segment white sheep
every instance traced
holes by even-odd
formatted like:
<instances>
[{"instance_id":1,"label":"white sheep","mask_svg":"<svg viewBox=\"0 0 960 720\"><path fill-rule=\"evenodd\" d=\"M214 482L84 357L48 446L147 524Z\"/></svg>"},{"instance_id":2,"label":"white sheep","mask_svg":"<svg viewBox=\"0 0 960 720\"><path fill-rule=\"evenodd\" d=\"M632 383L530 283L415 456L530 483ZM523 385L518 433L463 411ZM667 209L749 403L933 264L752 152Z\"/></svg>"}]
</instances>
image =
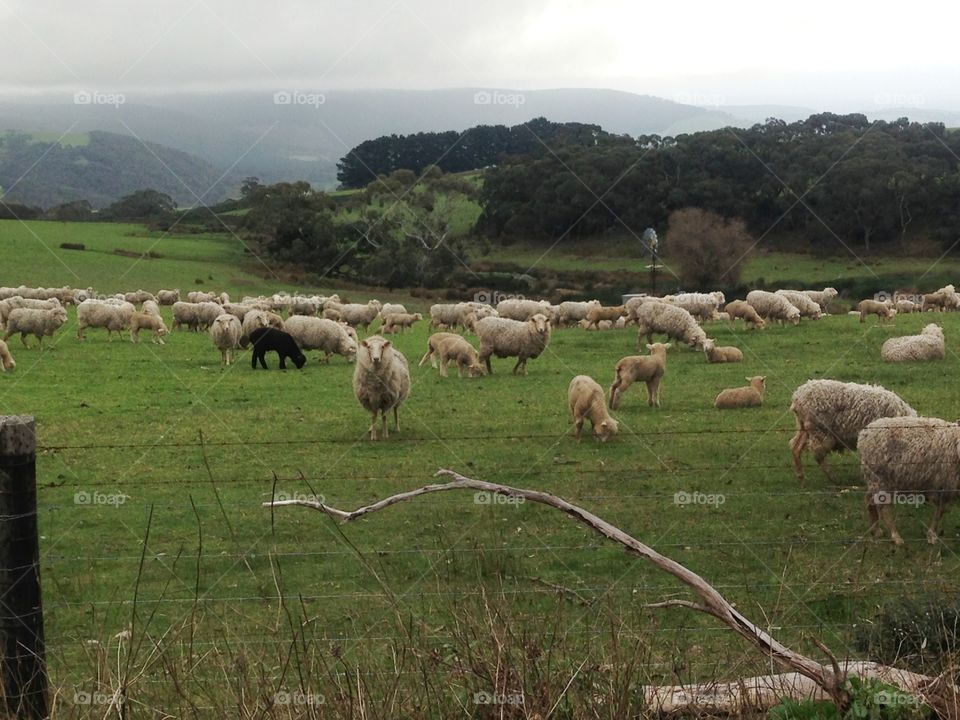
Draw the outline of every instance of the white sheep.
<instances>
[{"instance_id":1,"label":"white sheep","mask_svg":"<svg viewBox=\"0 0 960 720\"><path fill-rule=\"evenodd\" d=\"M353 378L353 386L355 395L360 403L371 415L371 423L369 429L370 440L378 440L376 426L378 414L382 417L382 430L384 439L388 438L387 421L387 413L393 410L395 431L400 431L398 409L409 394L411 385L408 364L404 355L394 347L391 341L379 336L373 336L362 341L359 348Z\"/></svg>"},{"instance_id":2,"label":"white sheep","mask_svg":"<svg viewBox=\"0 0 960 720\"><path fill-rule=\"evenodd\" d=\"M818 304L823 313L827 313L829 304L838 296L837 290L832 287L827 287L820 291L808 290L802 291L805 295Z\"/></svg>"},{"instance_id":3,"label":"white sheep","mask_svg":"<svg viewBox=\"0 0 960 720\"><path fill-rule=\"evenodd\" d=\"M13 309L20 308L27 308L48 310L52 310L61 307L61 303L57 298L47 299L41 299L25 298L21 296L13 296L0 301L0 331L5 327L6 319L9 314Z\"/></svg>"},{"instance_id":4,"label":"white sheep","mask_svg":"<svg viewBox=\"0 0 960 720\"><path fill-rule=\"evenodd\" d=\"M12 355L6 342L0 339L0 372L14 371L16 367L16 363Z\"/></svg>"},{"instance_id":5,"label":"white sheep","mask_svg":"<svg viewBox=\"0 0 960 720\"><path fill-rule=\"evenodd\" d=\"M933 293L924 294L922 298L922 304L921 311L926 312L932 310L943 311L960 309L960 296L956 293L954 285L950 284L939 289Z\"/></svg>"},{"instance_id":6,"label":"white sheep","mask_svg":"<svg viewBox=\"0 0 960 720\"><path fill-rule=\"evenodd\" d=\"M544 315L548 320L552 319L555 313L553 306L548 301L542 300L537 301L518 298L509 298L499 302L496 307L499 317L521 321L526 321L538 314Z\"/></svg>"},{"instance_id":7,"label":"white sheep","mask_svg":"<svg viewBox=\"0 0 960 720\"><path fill-rule=\"evenodd\" d=\"M611 327L626 311L625 305L613 306L594 305L588 312L586 318L587 324L586 329L596 329L601 321L609 321Z\"/></svg>"},{"instance_id":8,"label":"white sheep","mask_svg":"<svg viewBox=\"0 0 960 720\"><path fill-rule=\"evenodd\" d=\"M157 292L156 298L159 304L165 306L171 306L180 300L180 289L166 290L162 289Z\"/></svg>"},{"instance_id":9,"label":"white sheep","mask_svg":"<svg viewBox=\"0 0 960 720\"><path fill-rule=\"evenodd\" d=\"M945 340L943 330L939 325L931 323L924 328L919 335L890 338L885 341L881 349L881 358L887 362L898 362L921 361L945 358Z\"/></svg>"},{"instance_id":10,"label":"white sheep","mask_svg":"<svg viewBox=\"0 0 960 720\"><path fill-rule=\"evenodd\" d=\"M383 319L390 314L407 314L408 312L406 308L403 304L395 303L384 303L380 310L381 319Z\"/></svg>"},{"instance_id":11,"label":"white sheep","mask_svg":"<svg viewBox=\"0 0 960 720\"><path fill-rule=\"evenodd\" d=\"M430 335L428 339L427 350L418 363L419 368L429 359L431 361L431 365L434 369L438 368L437 357L438 359L437 344L447 338L456 338L461 336L455 333L447 332L437 332Z\"/></svg>"},{"instance_id":12,"label":"white sheep","mask_svg":"<svg viewBox=\"0 0 960 720\"><path fill-rule=\"evenodd\" d=\"M192 291L187 294L187 302L198 304L202 302L216 302L218 299L218 295L212 292Z\"/></svg>"},{"instance_id":13,"label":"white sheep","mask_svg":"<svg viewBox=\"0 0 960 720\"><path fill-rule=\"evenodd\" d=\"M283 330L292 336L302 351L318 350L324 353L323 361L328 363L332 354L337 354L343 356L350 362L354 361L357 353L358 343L354 333L352 338L349 331L354 330L349 326L330 319L313 317L301 315L293 315L283 322Z\"/></svg>"},{"instance_id":14,"label":"white sheep","mask_svg":"<svg viewBox=\"0 0 960 720\"><path fill-rule=\"evenodd\" d=\"M800 313L801 317L807 317L813 319L818 319L822 317L823 313L820 305L803 292L799 291L779 289L774 293L787 299Z\"/></svg>"},{"instance_id":15,"label":"white sheep","mask_svg":"<svg viewBox=\"0 0 960 720\"><path fill-rule=\"evenodd\" d=\"M725 305L724 312L728 315L731 322L736 319L743 319L747 328L752 329L763 329L765 326L765 321L750 304L743 300L735 300Z\"/></svg>"},{"instance_id":16,"label":"white sheep","mask_svg":"<svg viewBox=\"0 0 960 720\"><path fill-rule=\"evenodd\" d=\"M717 313L725 299L722 292L717 291L709 293L682 293L665 297L664 300L685 309L696 318L703 321L712 319Z\"/></svg>"},{"instance_id":17,"label":"white sheep","mask_svg":"<svg viewBox=\"0 0 960 720\"><path fill-rule=\"evenodd\" d=\"M61 305L53 309L48 310L32 308L16 308L11 311L7 318L4 340L8 339L15 334L20 334L22 344L27 348L26 335L33 335L38 338L41 350L43 337L53 335L67 320L67 312Z\"/></svg>"},{"instance_id":18,"label":"white sheep","mask_svg":"<svg viewBox=\"0 0 960 720\"><path fill-rule=\"evenodd\" d=\"M934 514L926 535L930 544L937 544L939 526L947 504L960 496L960 425L936 418L918 417L876 419L859 433L858 444L862 482L866 485L866 501L869 524L875 535L883 535L878 521L882 520L895 544L902 545L904 541L897 531L892 517L891 506L895 504L920 504L920 498L934 504Z\"/></svg>"},{"instance_id":19,"label":"white sheep","mask_svg":"<svg viewBox=\"0 0 960 720\"><path fill-rule=\"evenodd\" d=\"M141 304L148 300L156 302L157 298L151 293L140 289L140 290L125 293L123 297L125 301L135 305Z\"/></svg>"},{"instance_id":20,"label":"white sheep","mask_svg":"<svg viewBox=\"0 0 960 720\"><path fill-rule=\"evenodd\" d=\"M128 322L128 326L130 333L131 342L135 343L139 342L139 332L143 329L147 329L153 331L153 337L152 342L160 344L165 344L162 337L168 335L169 331L162 317L158 314L139 312L132 313Z\"/></svg>"},{"instance_id":21,"label":"white sheep","mask_svg":"<svg viewBox=\"0 0 960 720\"><path fill-rule=\"evenodd\" d=\"M645 302L636 307L636 317L638 328L637 344L638 350L644 337L649 345L652 341L653 333L664 334L670 338L687 344L696 350L702 349L706 334L690 313L682 308L663 302Z\"/></svg>"},{"instance_id":22,"label":"white sheep","mask_svg":"<svg viewBox=\"0 0 960 720\"><path fill-rule=\"evenodd\" d=\"M585 419L589 419L592 425L594 436L602 442L604 442L618 433L618 422L609 415L605 402L604 393L602 387L590 377L585 375L577 375L571 381L568 388L568 405L575 427L575 437L580 443L583 424Z\"/></svg>"},{"instance_id":23,"label":"white sheep","mask_svg":"<svg viewBox=\"0 0 960 720\"><path fill-rule=\"evenodd\" d=\"M142 313L153 315L157 317L161 317L160 309L159 305L157 301L147 300L142 303L141 310Z\"/></svg>"},{"instance_id":24,"label":"white sheep","mask_svg":"<svg viewBox=\"0 0 960 720\"><path fill-rule=\"evenodd\" d=\"M214 346L221 351L221 364L229 366L232 362L234 352L239 348L242 329L241 321L235 315L224 313L217 317L211 325L209 331Z\"/></svg>"},{"instance_id":25,"label":"white sheep","mask_svg":"<svg viewBox=\"0 0 960 720\"><path fill-rule=\"evenodd\" d=\"M191 330L196 331L199 327L200 323L199 312L199 304L190 302L180 301L176 301L172 307L173 318L172 327L174 331L184 326Z\"/></svg>"},{"instance_id":26,"label":"white sheep","mask_svg":"<svg viewBox=\"0 0 960 720\"><path fill-rule=\"evenodd\" d=\"M414 323L422 319L422 315L418 313L411 314L407 313L390 313L385 315L381 315L382 321L381 332L384 333L402 332L412 327Z\"/></svg>"},{"instance_id":27,"label":"white sheep","mask_svg":"<svg viewBox=\"0 0 960 720\"><path fill-rule=\"evenodd\" d=\"M197 312L197 317L199 321L199 329L205 330L210 328L217 317L225 313L223 308L219 303L212 301L203 301L198 303Z\"/></svg>"},{"instance_id":28,"label":"white sheep","mask_svg":"<svg viewBox=\"0 0 960 720\"><path fill-rule=\"evenodd\" d=\"M460 323L460 311L455 304L443 303L439 303L431 306L430 311L430 324L431 329L441 327L457 327Z\"/></svg>"},{"instance_id":29,"label":"white sheep","mask_svg":"<svg viewBox=\"0 0 960 720\"><path fill-rule=\"evenodd\" d=\"M428 340L428 352L421 360L421 364L428 357L436 356L439 360L439 373L441 377L448 377L447 369L450 361L454 361L457 367L458 378L462 378L465 370L469 377L478 377L485 374L485 369L479 358L477 350L464 338L456 334L442 333L436 333Z\"/></svg>"},{"instance_id":30,"label":"white sheep","mask_svg":"<svg viewBox=\"0 0 960 720\"><path fill-rule=\"evenodd\" d=\"M722 390L715 399L714 405L715 409L736 409L762 406L765 392L765 376L746 377L746 379L750 385Z\"/></svg>"},{"instance_id":31,"label":"white sheep","mask_svg":"<svg viewBox=\"0 0 960 720\"><path fill-rule=\"evenodd\" d=\"M762 290L755 290L748 293L746 300L765 321L774 320L781 324L785 322L789 322L795 325L800 324L801 312L782 296Z\"/></svg>"},{"instance_id":32,"label":"white sheep","mask_svg":"<svg viewBox=\"0 0 960 720\"><path fill-rule=\"evenodd\" d=\"M835 482L826 462L828 453L856 449L858 433L873 421L885 417L916 417L916 411L894 393L880 386L849 383L826 379L808 380L793 393L790 409L795 415L797 432L789 441L796 475L802 483L805 479L801 456L804 451L810 451L827 478Z\"/></svg>"},{"instance_id":33,"label":"white sheep","mask_svg":"<svg viewBox=\"0 0 960 720\"><path fill-rule=\"evenodd\" d=\"M135 311L135 306L129 302L123 301L116 302L108 300L104 301L88 299L80 303L77 307L77 336L78 340L85 340L85 328L99 328L106 329L108 333L108 341L112 341L113 332L121 333L129 328L130 320Z\"/></svg>"},{"instance_id":34,"label":"white sheep","mask_svg":"<svg viewBox=\"0 0 960 720\"><path fill-rule=\"evenodd\" d=\"M351 303L330 305L324 312L324 316L328 317L328 312L333 311L338 315L329 319L341 320L354 327L365 329L376 320L379 315L382 304L377 300L370 300L367 304Z\"/></svg>"},{"instance_id":35,"label":"white sheep","mask_svg":"<svg viewBox=\"0 0 960 720\"><path fill-rule=\"evenodd\" d=\"M570 301L561 302L558 307L558 325L566 327L576 325L582 320L586 319L587 315L591 308L595 307L600 305L600 301L595 299L586 302Z\"/></svg>"},{"instance_id":36,"label":"white sheep","mask_svg":"<svg viewBox=\"0 0 960 720\"><path fill-rule=\"evenodd\" d=\"M273 327L279 329L283 329L284 325L284 321L282 317L273 312L261 310L253 310L246 313L242 321L241 347L246 348L249 344L249 337L254 330L263 327Z\"/></svg>"},{"instance_id":37,"label":"white sheep","mask_svg":"<svg viewBox=\"0 0 960 720\"><path fill-rule=\"evenodd\" d=\"M609 392L609 407L616 410L619 406L620 400L626 391L634 382L641 381L646 383L648 398L648 406L660 408L661 389L662 379L665 373L667 356L667 350L671 347L670 343L655 343L646 345L651 354L647 356L627 356L618 361L615 367L615 378Z\"/></svg>"},{"instance_id":38,"label":"white sheep","mask_svg":"<svg viewBox=\"0 0 960 720\"><path fill-rule=\"evenodd\" d=\"M737 363L743 361L743 353L737 348L733 346L716 346L715 340L711 339L704 340L704 352L708 363Z\"/></svg>"},{"instance_id":39,"label":"white sheep","mask_svg":"<svg viewBox=\"0 0 960 720\"><path fill-rule=\"evenodd\" d=\"M869 299L865 299L860 302L857 307L859 314L859 322L864 323L867 316L873 314L878 316L878 322L882 322L892 320L897 312L890 301L883 302Z\"/></svg>"},{"instance_id":40,"label":"white sheep","mask_svg":"<svg viewBox=\"0 0 960 720\"><path fill-rule=\"evenodd\" d=\"M500 358L517 357L518 361L514 367L513 373L527 374L526 366L528 359L537 358L548 345L551 334L551 326L545 315L537 314L526 321L519 321L498 317L489 317L478 320L475 324L475 331L480 340L479 357L485 364L488 374L493 373L490 359L493 354Z\"/></svg>"}]
</instances>

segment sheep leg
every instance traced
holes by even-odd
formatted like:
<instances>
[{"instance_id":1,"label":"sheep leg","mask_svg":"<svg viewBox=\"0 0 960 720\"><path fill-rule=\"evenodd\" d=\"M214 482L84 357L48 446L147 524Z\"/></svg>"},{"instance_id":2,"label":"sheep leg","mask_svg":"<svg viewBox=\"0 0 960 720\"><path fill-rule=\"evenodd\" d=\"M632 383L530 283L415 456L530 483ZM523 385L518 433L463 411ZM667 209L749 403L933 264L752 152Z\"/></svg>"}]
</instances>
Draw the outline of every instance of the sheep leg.
<instances>
[{"instance_id":1,"label":"sheep leg","mask_svg":"<svg viewBox=\"0 0 960 720\"><path fill-rule=\"evenodd\" d=\"M933 518L927 532L928 543L935 544L938 542L938 532L940 523L946 507L946 500L942 498L938 500L935 508Z\"/></svg>"},{"instance_id":2,"label":"sheep leg","mask_svg":"<svg viewBox=\"0 0 960 720\"><path fill-rule=\"evenodd\" d=\"M462 360L457 360L457 365L458 379L462 379L463 375L462 374L464 365Z\"/></svg>"},{"instance_id":3,"label":"sheep leg","mask_svg":"<svg viewBox=\"0 0 960 720\"><path fill-rule=\"evenodd\" d=\"M611 386L609 394L609 408L613 410L617 409L620 399L619 395L620 383L620 379L619 374L617 374L613 383Z\"/></svg>"},{"instance_id":4,"label":"sheep leg","mask_svg":"<svg viewBox=\"0 0 960 720\"><path fill-rule=\"evenodd\" d=\"M581 441L581 437L582 429L584 422L584 417L575 418L575 437L578 443L582 442Z\"/></svg>"},{"instance_id":5,"label":"sheep leg","mask_svg":"<svg viewBox=\"0 0 960 720\"><path fill-rule=\"evenodd\" d=\"M381 411L381 415L382 429L383 439L388 439L389 435L388 429L387 412L386 410Z\"/></svg>"},{"instance_id":6,"label":"sheep leg","mask_svg":"<svg viewBox=\"0 0 960 720\"><path fill-rule=\"evenodd\" d=\"M485 364L488 376L492 374L492 369L490 356L489 354L485 356L481 356L481 359Z\"/></svg>"},{"instance_id":7,"label":"sheep leg","mask_svg":"<svg viewBox=\"0 0 960 720\"><path fill-rule=\"evenodd\" d=\"M893 518L891 506L889 503L877 506L880 518L890 534L892 541L899 546L905 543L896 529Z\"/></svg>"},{"instance_id":8,"label":"sheep leg","mask_svg":"<svg viewBox=\"0 0 960 720\"><path fill-rule=\"evenodd\" d=\"M868 518L869 529L874 537L881 537L883 534L883 530L880 524L880 519L877 508L873 498L873 493L869 491L865 495L865 502Z\"/></svg>"},{"instance_id":9,"label":"sheep leg","mask_svg":"<svg viewBox=\"0 0 960 720\"><path fill-rule=\"evenodd\" d=\"M393 407L394 419L394 427L396 432L400 432L399 419L398 410L398 406Z\"/></svg>"},{"instance_id":10,"label":"sheep leg","mask_svg":"<svg viewBox=\"0 0 960 720\"><path fill-rule=\"evenodd\" d=\"M25 348L29 348L29 346L26 340L27 334L28 333L21 333L21 341Z\"/></svg>"},{"instance_id":11,"label":"sheep leg","mask_svg":"<svg viewBox=\"0 0 960 720\"><path fill-rule=\"evenodd\" d=\"M831 483L835 483L838 481L830 470L826 460L828 452L825 450L815 454L815 458L821 470Z\"/></svg>"},{"instance_id":12,"label":"sheep leg","mask_svg":"<svg viewBox=\"0 0 960 720\"><path fill-rule=\"evenodd\" d=\"M654 378L646 382L648 394L648 406L660 408L660 399L659 395L660 391L660 378Z\"/></svg>"},{"instance_id":13,"label":"sheep leg","mask_svg":"<svg viewBox=\"0 0 960 720\"><path fill-rule=\"evenodd\" d=\"M418 364L418 367L422 367L425 362L426 362L428 358L432 358L433 349L428 346L428 350L423 356Z\"/></svg>"},{"instance_id":14,"label":"sheep leg","mask_svg":"<svg viewBox=\"0 0 960 720\"><path fill-rule=\"evenodd\" d=\"M440 369L439 373L441 377L448 377L447 370L449 359L448 357L442 357L440 364Z\"/></svg>"},{"instance_id":15,"label":"sheep leg","mask_svg":"<svg viewBox=\"0 0 960 720\"><path fill-rule=\"evenodd\" d=\"M805 477L802 460L802 453L806 446L807 436L806 432L799 428L797 432L790 441L789 445L791 450L793 463L796 476L801 483L805 482Z\"/></svg>"},{"instance_id":16,"label":"sheep leg","mask_svg":"<svg viewBox=\"0 0 960 720\"><path fill-rule=\"evenodd\" d=\"M373 411L372 416L371 423L368 430L369 435L371 440L375 441L378 439L376 426L377 422L377 411Z\"/></svg>"}]
</instances>

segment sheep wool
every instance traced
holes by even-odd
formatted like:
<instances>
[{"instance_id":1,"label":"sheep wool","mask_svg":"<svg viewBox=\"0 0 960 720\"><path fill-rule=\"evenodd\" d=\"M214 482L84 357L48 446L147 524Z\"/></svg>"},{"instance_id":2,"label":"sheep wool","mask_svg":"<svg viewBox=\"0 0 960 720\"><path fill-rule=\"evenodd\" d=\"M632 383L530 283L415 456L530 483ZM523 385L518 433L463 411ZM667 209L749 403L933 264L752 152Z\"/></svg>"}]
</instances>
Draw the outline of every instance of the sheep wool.
<instances>
[{"instance_id":1,"label":"sheep wool","mask_svg":"<svg viewBox=\"0 0 960 720\"><path fill-rule=\"evenodd\" d=\"M943 330L939 325L931 323L924 328L919 335L890 338L885 341L881 349L881 357L886 362L904 362L933 360L945 358L945 340Z\"/></svg>"},{"instance_id":2,"label":"sheep wool","mask_svg":"<svg viewBox=\"0 0 960 720\"><path fill-rule=\"evenodd\" d=\"M228 313L223 313L217 317L211 325L209 332L214 346L221 351L221 363L228 366L232 363L234 352L239 348L242 329L241 321L233 315Z\"/></svg>"},{"instance_id":3,"label":"sheep wool","mask_svg":"<svg viewBox=\"0 0 960 720\"><path fill-rule=\"evenodd\" d=\"M399 431L399 407L409 395L411 384L408 363L404 355L394 347L391 341L379 336L373 336L361 341L354 370L353 385L355 395L363 408L372 414L369 430L370 440L377 440L377 418L379 414L382 419L382 432L384 440L388 437L387 413L393 410L395 431Z\"/></svg>"},{"instance_id":4,"label":"sheep wool","mask_svg":"<svg viewBox=\"0 0 960 720\"><path fill-rule=\"evenodd\" d=\"M664 334L670 338L687 344L696 350L701 349L706 339L706 334L689 312L682 308L663 302L645 302L636 307L636 319L638 326L638 336L637 345L639 349L642 338L646 338L647 344L651 344L653 333Z\"/></svg>"},{"instance_id":5,"label":"sheep wool","mask_svg":"<svg viewBox=\"0 0 960 720\"><path fill-rule=\"evenodd\" d=\"M755 376L746 378L749 383L747 386L722 390L715 399L714 407L718 409L736 409L762 406L765 390L765 376Z\"/></svg>"},{"instance_id":6,"label":"sheep wool","mask_svg":"<svg viewBox=\"0 0 960 720\"><path fill-rule=\"evenodd\" d=\"M283 322L283 330L291 335L303 351L310 350L318 350L324 353L323 361L328 362L333 354L341 355L351 362L355 360L357 353L358 345L355 333L351 327L330 319L299 315L293 315ZM349 335L352 330L354 336Z\"/></svg>"},{"instance_id":7,"label":"sheep wool","mask_svg":"<svg viewBox=\"0 0 960 720\"><path fill-rule=\"evenodd\" d=\"M551 327L547 317L541 314L536 314L525 322L499 317L489 317L478 320L475 324L475 331L480 340L479 358L484 362L488 374L493 373L490 359L493 354L500 358L517 357L518 361L514 367L513 373L527 374L526 364L528 359L539 357L549 343L551 335Z\"/></svg>"},{"instance_id":8,"label":"sheep wool","mask_svg":"<svg viewBox=\"0 0 960 720\"><path fill-rule=\"evenodd\" d=\"M16 366L16 363L5 341L0 340L0 372L6 372L15 370Z\"/></svg>"},{"instance_id":9,"label":"sheep wool","mask_svg":"<svg viewBox=\"0 0 960 720\"><path fill-rule=\"evenodd\" d=\"M603 443L618 433L618 422L608 414L602 387L591 377L584 375L578 375L572 379L568 388L568 405L575 427L575 437L580 443L583 424L586 419L591 420L594 436Z\"/></svg>"}]
</instances>

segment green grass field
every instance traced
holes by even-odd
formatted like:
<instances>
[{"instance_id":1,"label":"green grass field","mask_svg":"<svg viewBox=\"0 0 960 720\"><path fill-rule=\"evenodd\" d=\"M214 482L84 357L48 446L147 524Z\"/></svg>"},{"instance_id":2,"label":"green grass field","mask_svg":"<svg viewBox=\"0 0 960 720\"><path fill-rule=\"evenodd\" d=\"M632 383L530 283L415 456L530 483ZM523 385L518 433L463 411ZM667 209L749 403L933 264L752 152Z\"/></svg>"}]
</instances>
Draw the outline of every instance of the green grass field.
<instances>
[{"instance_id":1,"label":"green grass field","mask_svg":"<svg viewBox=\"0 0 960 720\"><path fill-rule=\"evenodd\" d=\"M923 415L956 418L958 355L925 365L884 365L878 355L884 338L918 331L929 318L905 315L889 328L842 315L754 333L716 323L707 330L721 344L736 344L747 356L742 365L707 365L702 355L676 346L670 353L661 410L647 408L642 387L632 388L617 414L622 433L609 443L574 442L564 399L571 376L586 372L608 387L616 360L635 351L634 331L557 330L545 355L529 362L529 376L512 376L510 360L494 360L494 375L477 379L439 378L431 367L416 368L428 335L424 322L394 341L412 362L413 392L401 412L402 431L381 443L365 440L368 418L352 395L352 366L341 358L285 371L251 371L248 353L224 369L206 334L173 333L165 346L108 339L94 329L79 343L72 319L42 352L10 339L18 370L0 376L1 412L36 415L42 449L38 461L42 570L51 675L63 692L63 716L86 716L72 699L75 687L104 692L126 677L130 701L176 715L254 717L280 687L324 696L324 717L364 716L495 716L473 702L477 692L524 693L526 712L546 713L560 697L556 717L593 716L618 701L636 710L637 684L764 674L769 664L717 622L685 610L649 610L643 604L686 595L681 585L546 507L493 502L466 492L432 495L341 527L308 508L262 509L271 494L318 496L344 510L428 483L441 466L481 479L552 492L587 508L707 578L745 614L790 646L820 657L808 637L817 635L841 657L862 657L856 633L884 603L933 591L960 592L960 509L947 511L940 544L930 548L923 538L930 508L897 508L896 517L906 548L868 537L855 455L834 456L841 482L834 486L808 461L808 481L801 486L789 466L790 396L797 386L814 376L877 383L899 393ZM123 226L29 224L80 281L16 223L0 223L0 285L71 283L106 291L179 285L202 275L203 287L253 293L279 287L242 269L251 261L226 238L164 238ZM715 393L757 373L768 376L764 408L723 413L712 408ZM116 246L143 251L155 242L164 259L138 262L109 253ZM960 333L960 313L941 316L949 346ZM54 249L65 240L103 251L73 253ZM699 503L677 503L678 493L702 493Z\"/></svg>"}]
</instances>

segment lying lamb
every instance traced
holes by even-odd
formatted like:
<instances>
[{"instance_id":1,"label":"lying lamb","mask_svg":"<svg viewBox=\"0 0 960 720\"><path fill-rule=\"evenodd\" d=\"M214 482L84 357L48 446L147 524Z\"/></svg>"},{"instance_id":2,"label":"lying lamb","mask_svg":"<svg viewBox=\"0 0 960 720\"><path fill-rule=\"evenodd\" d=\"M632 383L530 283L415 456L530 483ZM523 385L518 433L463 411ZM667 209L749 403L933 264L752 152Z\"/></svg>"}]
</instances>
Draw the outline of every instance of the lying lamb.
<instances>
[{"instance_id":1,"label":"lying lamb","mask_svg":"<svg viewBox=\"0 0 960 720\"><path fill-rule=\"evenodd\" d=\"M704 352L708 363L734 363L743 361L743 353L737 348L733 346L716 346L715 340L711 339L704 340Z\"/></svg>"},{"instance_id":2,"label":"lying lamb","mask_svg":"<svg viewBox=\"0 0 960 720\"><path fill-rule=\"evenodd\" d=\"M714 407L718 409L736 409L762 406L765 390L765 376L755 376L746 378L749 383L748 386L722 390L715 399Z\"/></svg>"}]
</instances>

